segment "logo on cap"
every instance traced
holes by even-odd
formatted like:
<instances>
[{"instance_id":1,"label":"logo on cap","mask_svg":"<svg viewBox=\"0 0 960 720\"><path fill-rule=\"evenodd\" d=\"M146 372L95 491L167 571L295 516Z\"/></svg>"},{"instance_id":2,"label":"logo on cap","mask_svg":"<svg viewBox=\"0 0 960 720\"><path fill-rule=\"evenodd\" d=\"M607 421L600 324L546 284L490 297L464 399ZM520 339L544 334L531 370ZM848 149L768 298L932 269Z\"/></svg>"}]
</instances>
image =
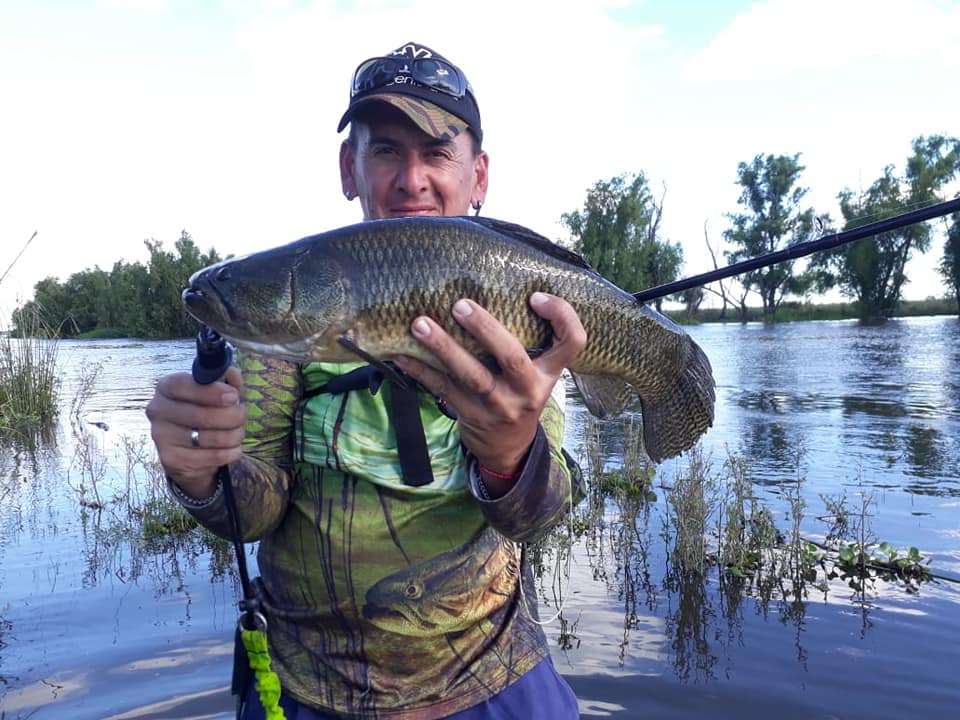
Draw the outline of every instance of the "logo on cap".
<instances>
[{"instance_id":1,"label":"logo on cap","mask_svg":"<svg viewBox=\"0 0 960 720\"><path fill-rule=\"evenodd\" d=\"M412 43L408 43L403 46L393 51L390 55L409 56L415 58L423 57L424 58L432 58L434 54L433 51L426 47L419 47Z\"/></svg>"}]
</instances>

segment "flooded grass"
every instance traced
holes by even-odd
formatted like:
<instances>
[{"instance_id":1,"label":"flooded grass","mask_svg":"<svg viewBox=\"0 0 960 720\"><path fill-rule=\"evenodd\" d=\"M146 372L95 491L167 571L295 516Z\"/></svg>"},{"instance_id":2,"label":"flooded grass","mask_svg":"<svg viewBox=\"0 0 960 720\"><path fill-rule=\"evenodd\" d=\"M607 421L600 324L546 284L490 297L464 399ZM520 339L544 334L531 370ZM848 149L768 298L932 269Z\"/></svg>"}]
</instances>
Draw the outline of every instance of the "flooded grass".
<instances>
[{"instance_id":1,"label":"flooded grass","mask_svg":"<svg viewBox=\"0 0 960 720\"><path fill-rule=\"evenodd\" d=\"M600 421L588 416L584 424L582 458L589 491L586 501L574 509L569 522L557 528L533 550L542 588L551 588L543 597L554 607L563 608L563 584L556 573L573 542L582 539L589 554L594 579L609 583L625 603L625 624L635 615L638 596L655 606L657 591L650 582L648 556L662 554L667 560L664 584L667 594L692 593L710 577L716 577L731 606L748 594L764 603L779 601L794 604L841 589L836 580L861 593L877 582L899 585L908 593L930 578L926 560L917 548L898 549L876 537L871 524L874 496L862 488L854 499L845 493L822 498L826 512L814 518L825 526L822 540L810 540L802 530L808 523L802 447L796 451L793 474L780 484L785 507L778 511L766 504L755 490L747 459L728 451L719 468L698 444L685 454L683 468L670 481L657 477L656 467L643 455L639 422L633 419ZM648 525L651 515L660 515L662 549L653 549ZM658 504L657 489L663 493L663 504Z\"/></svg>"},{"instance_id":2,"label":"flooded grass","mask_svg":"<svg viewBox=\"0 0 960 720\"><path fill-rule=\"evenodd\" d=\"M722 663L743 644L745 614L775 617L793 636L796 661L805 668L808 656L804 633L811 603L839 602L858 609L862 635L870 628L874 594L888 598L890 591L912 593L931 577L919 570L926 562L916 549L897 550L875 539L871 526L870 494L852 497L842 493L824 503L827 512L811 518L808 513L802 450L797 451L793 473L780 484L782 503L775 508L762 500L751 477L750 463L731 452L718 464L698 446L684 456L682 470L672 478L662 477L631 448L640 428L632 422L585 420L582 457L589 495L553 533L532 549L541 601L553 611L553 640L563 653L581 652L584 633L590 636L590 619L584 620L585 602L569 584L570 553L585 553L592 582L601 584L622 613L622 635L617 643L619 667L626 669L644 656L652 616L664 618L667 657L677 680L696 683L720 679ZM803 529L820 522L826 530L819 542L806 537ZM855 538L873 551L846 560Z\"/></svg>"},{"instance_id":3,"label":"flooded grass","mask_svg":"<svg viewBox=\"0 0 960 720\"><path fill-rule=\"evenodd\" d=\"M194 565L200 557L209 556L209 572L212 578L236 578L230 543L202 528L168 493L165 476L152 442L147 436L130 437L122 435L111 449L104 448L102 428L84 420L87 404L93 396L102 370L102 363L81 365L75 384L75 393L70 403L69 424L73 454L65 469L65 483L74 495L78 518L87 547L84 553L86 576L92 584L108 576L132 583L145 576L151 578L159 595L180 588L184 568Z\"/></svg>"},{"instance_id":4,"label":"flooded grass","mask_svg":"<svg viewBox=\"0 0 960 720\"><path fill-rule=\"evenodd\" d=\"M85 432L77 446L76 459L82 482L77 489L83 518L95 534L103 558L129 556L132 568L142 565L149 556L165 555L174 565L179 562L177 556L180 552L187 558L195 558L201 553L211 552L213 575L218 578L232 573L231 544L203 528L168 494L165 477L152 444L147 438L122 438L120 453L123 461L124 475L122 484L112 483L107 490L104 483L104 472L109 463L99 449L94 435ZM135 576L136 572L121 568L120 572Z\"/></svg>"}]
</instances>

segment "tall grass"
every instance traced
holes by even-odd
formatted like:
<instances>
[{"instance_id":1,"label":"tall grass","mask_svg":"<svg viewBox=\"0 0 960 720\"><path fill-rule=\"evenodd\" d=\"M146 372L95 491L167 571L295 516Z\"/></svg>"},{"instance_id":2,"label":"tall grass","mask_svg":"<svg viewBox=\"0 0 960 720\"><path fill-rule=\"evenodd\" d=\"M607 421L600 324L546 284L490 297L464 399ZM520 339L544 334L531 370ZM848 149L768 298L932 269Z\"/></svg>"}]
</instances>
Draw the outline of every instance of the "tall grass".
<instances>
[{"instance_id":1,"label":"tall grass","mask_svg":"<svg viewBox=\"0 0 960 720\"><path fill-rule=\"evenodd\" d=\"M57 416L60 379L57 363L58 345L53 334L35 314L24 314L24 310L18 309L15 313L15 323L24 330L22 337L0 336L0 430L21 433L32 433L49 426Z\"/></svg>"},{"instance_id":2,"label":"tall grass","mask_svg":"<svg viewBox=\"0 0 960 720\"><path fill-rule=\"evenodd\" d=\"M704 456L702 447L699 443L688 451L688 468L684 471L678 471L673 486L667 493L668 512L664 516L663 536L669 547L668 551L670 559L683 573L703 574L716 559L716 553L711 551L708 543L709 533L709 520L717 507L719 491L717 478L710 473L710 459Z\"/></svg>"}]
</instances>

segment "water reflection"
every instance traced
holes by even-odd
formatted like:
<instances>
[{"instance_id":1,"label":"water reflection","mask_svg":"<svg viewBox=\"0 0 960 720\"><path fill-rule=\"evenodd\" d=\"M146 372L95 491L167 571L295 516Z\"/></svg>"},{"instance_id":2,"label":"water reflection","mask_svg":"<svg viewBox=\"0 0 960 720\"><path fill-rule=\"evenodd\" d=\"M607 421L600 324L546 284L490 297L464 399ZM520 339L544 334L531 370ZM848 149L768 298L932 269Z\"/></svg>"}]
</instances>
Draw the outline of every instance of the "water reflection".
<instances>
[{"instance_id":1,"label":"water reflection","mask_svg":"<svg viewBox=\"0 0 960 720\"><path fill-rule=\"evenodd\" d=\"M902 418L907 416L907 412L903 403L893 398L863 397L848 395L841 399L844 414L848 416L863 414L871 417L890 418Z\"/></svg>"},{"instance_id":2,"label":"water reflection","mask_svg":"<svg viewBox=\"0 0 960 720\"><path fill-rule=\"evenodd\" d=\"M729 328L712 326L691 329L719 368L718 377L720 402L717 440L754 460L764 483L774 486L781 482L801 448L806 452L817 483L825 487L863 475L870 482L890 482L911 487L917 477L953 493L960 454L956 430L960 421L960 383L951 369L957 365L960 345L954 318L924 318L867 326L847 322L800 323L732 332Z\"/></svg>"},{"instance_id":3,"label":"water reflection","mask_svg":"<svg viewBox=\"0 0 960 720\"><path fill-rule=\"evenodd\" d=\"M946 458L940 431L932 427L912 424L907 427L906 438L906 459L914 473L918 476L924 478L934 478L943 474Z\"/></svg>"},{"instance_id":4,"label":"water reflection","mask_svg":"<svg viewBox=\"0 0 960 720\"><path fill-rule=\"evenodd\" d=\"M74 365L65 368L59 423L50 431L25 435L8 433L0 438L0 597L0 707L24 707L21 716L44 717L39 707L69 695L58 680L66 668L77 668L77 647L96 648L112 658L125 649L155 642L157 626L190 627L198 607L206 629L212 621L232 627L239 588L228 544L198 530L158 531L154 523L163 521L164 485L144 425L144 379L154 373L143 371L153 360L139 348L140 359L132 358L107 381L111 392L98 393L90 408L75 398L86 374L77 368L89 360L91 348L84 348ZM104 717L103 710L91 710L74 717ZM85 694L86 682L75 688Z\"/></svg>"},{"instance_id":5,"label":"water reflection","mask_svg":"<svg viewBox=\"0 0 960 720\"><path fill-rule=\"evenodd\" d=\"M681 682L712 680L718 658L710 642L718 640L715 630L717 616L707 591L705 578L701 574L684 571L674 565L673 571L666 574L663 585L666 596L667 633L671 642L673 672Z\"/></svg>"}]
</instances>

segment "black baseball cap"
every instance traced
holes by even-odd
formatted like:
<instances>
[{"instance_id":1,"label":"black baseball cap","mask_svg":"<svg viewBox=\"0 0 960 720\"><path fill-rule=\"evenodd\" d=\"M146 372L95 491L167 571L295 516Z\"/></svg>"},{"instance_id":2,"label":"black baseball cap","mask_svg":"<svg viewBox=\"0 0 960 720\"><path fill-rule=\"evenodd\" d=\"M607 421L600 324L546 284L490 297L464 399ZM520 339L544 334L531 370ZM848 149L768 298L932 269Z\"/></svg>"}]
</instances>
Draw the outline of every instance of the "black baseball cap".
<instances>
[{"instance_id":1,"label":"black baseball cap","mask_svg":"<svg viewBox=\"0 0 960 720\"><path fill-rule=\"evenodd\" d=\"M463 72L440 54L423 45L411 42L403 45L387 55L368 59L358 66L351 82L349 106L340 120L337 131L342 131L361 107L373 102L385 102L400 110L429 135L438 139L450 139L469 129L479 141L483 141L479 109L472 89Z\"/></svg>"}]
</instances>

